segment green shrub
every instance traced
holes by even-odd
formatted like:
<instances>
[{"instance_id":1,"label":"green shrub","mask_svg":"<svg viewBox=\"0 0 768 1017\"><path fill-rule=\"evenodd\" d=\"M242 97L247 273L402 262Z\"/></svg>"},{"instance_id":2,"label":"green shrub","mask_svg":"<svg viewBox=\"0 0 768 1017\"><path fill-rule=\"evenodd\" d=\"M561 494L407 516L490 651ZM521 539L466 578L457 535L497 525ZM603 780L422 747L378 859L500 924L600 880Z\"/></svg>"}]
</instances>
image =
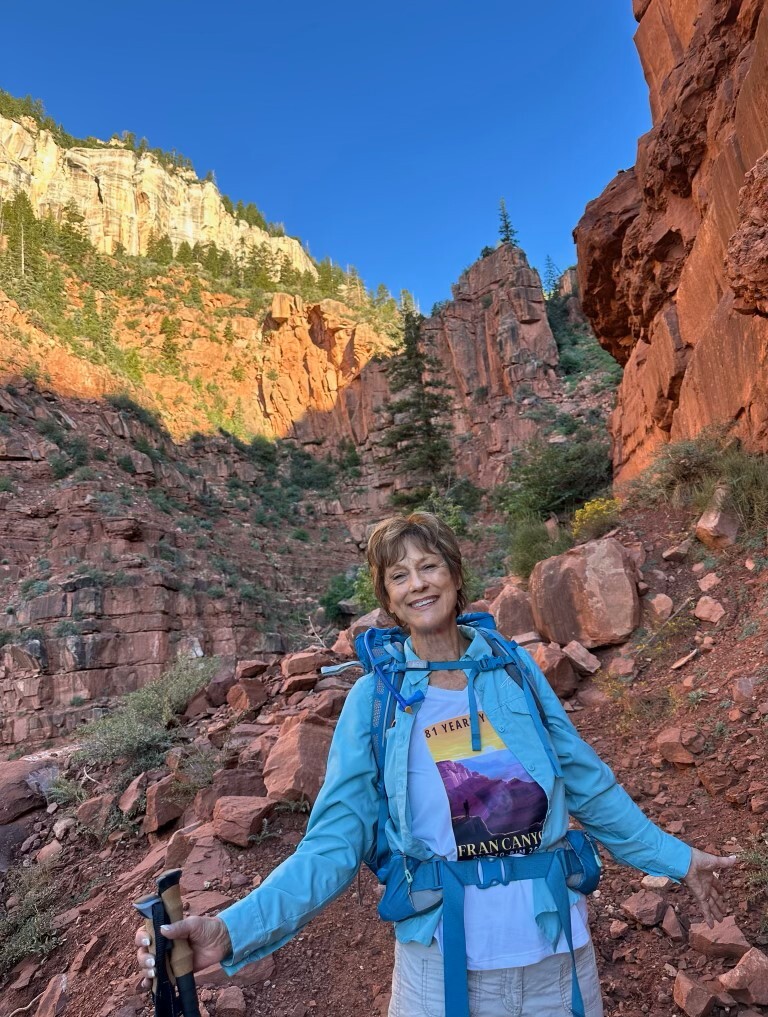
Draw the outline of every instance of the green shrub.
<instances>
[{"instance_id":1,"label":"green shrub","mask_svg":"<svg viewBox=\"0 0 768 1017\"><path fill-rule=\"evenodd\" d=\"M355 594L355 580L347 574L342 573L334 576L331 580L326 590L319 599L319 603L325 611L327 619L332 622L343 620L344 616L339 607L339 602L353 598Z\"/></svg>"},{"instance_id":2,"label":"green shrub","mask_svg":"<svg viewBox=\"0 0 768 1017\"><path fill-rule=\"evenodd\" d=\"M50 584L45 580L29 578L22 581L19 587L20 596L27 601L50 592Z\"/></svg>"},{"instance_id":3,"label":"green shrub","mask_svg":"<svg viewBox=\"0 0 768 1017\"><path fill-rule=\"evenodd\" d=\"M136 402L126 394L121 393L107 395L106 400L116 409L129 413L139 421L155 431L162 432L164 428L157 415L145 407Z\"/></svg>"},{"instance_id":4,"label":"green shrub","mask_svg":"<svg viewBox=\"0 0 768 1017\"><path fill-rule=\"evenodd\" d=\"M0 492L10 492L14 490L14 483L10 477L2 476L0 479Z\"/></svg>"},{"instance_id":5,"label":"green shrub","mask_svg":"<svg viewBox=\"0 0 768 1017\"><path fill-rule=\"evenodd\" d=\"M123 762L123 776L133 775L159 765L164 754L178 736L178 715L197 692L207 684L215 670L216 659L192 659L184 658L173 664L161 677L124 697L111 714L87 725L80 732L80 748L76 757L86 763L110 764L119 760Z\"/></svg>"},{"instance_id":6,"label":"green shrub","mask_svg":"<svg viewBox=\"0 0 768 1017\"><path fill-rule=\"evenodd\" d=\"M570 536L563 530L554 541L550 536L544 524L535 518L526 520L517 520L512 523L512 534L510 543L509 564L514 574L527 579L537 563L547 558L560 554L569 549L572 543Z\"/></svg>"},{"instance_id":7,"label":"green shrub","mask_svg":"<svg viewBox=\"0 0 768 1017\"><path fill-rule=\"evenodd\" d=\"M609 484L611 479L611 465L608 443L587 429L581 429L572 439L564 443L553 444L537 442L530 445L516 456L507 480L496 492L496 499L501 509L512 520L542 518L552 513L566 512L587 501Z\"/></svg>"},{"instance_id":8,"label":"green shrub","mask_svg":"<svg viewBox=\"0 0 768 1017\"><path fill-rule=\"evenodd\" d=\"M54 627L53 631L53 635L60 638L80 634L80 625L72 620L66 619L58 622Z\"/></svg>"},{"instance_id":9,"label":"green shrub","mask_svg":"<svg viewBox=\"0 0 768 1017\"><path fill-rule=\"evenodd\" d=\"M306 529L300 528L296 528L291 534L291 539L298 540L304 542L308 542L310 539L310 535Z\"/></svg>"},{"instance_id":10,"label":"green shrub","mask_svg":"<svg viewBox=\"0 0 768 1017\"><path fill-rule=\"evenodd\" d=\"M362 566L358 572L354 582L354 598L359 604L363 612L367 613L379 606L374 590L372 578L369 566L366 564Z\"/></svg>"},{"instance_id":11,"label":"green shrub","mask_svg":"<svg viewBox=\"0 0 768 1017\"><path fill-rule=\"evenodd\" d=\"M126 455L121 455L116 458L116 463L118 467L129 474L134 475L136 471L135 467L131 458L129 455L125 454Z\"/></svg>"},{"instance_id":12,"label":"green shrub","mask_svg":"<svg viewBox=\"0 0 768 1017\"><path fill-rule=\"evenodd\" d=\"M86 800L88 795L84 787L76 782L61 775L54 779L45 792L48 803L55 803L61 806L79 804Z\"/></svg>"},{"instance_id":13,"label":"green shrub","mask_svg":"<svg viewBox=\"0 0 768 1017\"><path fill-rule=\"evenodd\" d=\"M745 451L738 440L729 438L724 428L711 428L695 438L669 444L663 447L656 459L642 474L627 486L628 495L643 504L667 502L677 506L692 506L699 512L710 501L719 486L728 493L723 507L730 507L737 515L746 532L764 530L768 522L768 456Z\"/></svg>"},{"instance_id":14,"label":"green shrub","mask_svg":"<svg viewBox=\"0 0 768 1017\"><path fill-rule=\"evenodd\" d=\"M146 455L154 462L162 462L165 458L163 451L159 448L151 444L146 437L140 435L135 438L133 444L135 449L140 452Z\"/></svg>"},{"instance_id":15,"label":"green shrub","mask_svg":"<svg viewBox=\"0 0 768 1017\"><path fill-rule=\"evenodd\" d=\"M60 935L54 928L53 921L58 908L62 903L62 890L51 866L34 865L28 868L10 869L5 878L4 897L17 896L19 903L11 910L0 910L0 981L4 981L18 962L31 955L46 956L60 943Z\"/></svg>"}]
</instances>

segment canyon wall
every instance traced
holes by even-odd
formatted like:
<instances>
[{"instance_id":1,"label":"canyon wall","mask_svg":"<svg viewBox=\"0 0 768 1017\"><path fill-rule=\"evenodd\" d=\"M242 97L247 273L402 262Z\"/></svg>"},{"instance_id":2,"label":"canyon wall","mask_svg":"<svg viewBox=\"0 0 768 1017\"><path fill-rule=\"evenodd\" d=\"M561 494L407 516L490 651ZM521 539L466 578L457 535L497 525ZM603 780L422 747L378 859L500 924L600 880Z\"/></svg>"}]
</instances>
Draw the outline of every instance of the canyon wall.
<instances>
[{"instance_id":1,"label":"canyon wall","mask_svg":"<svg viewBox=\"0 0 768 1017\"><path fill-rule=\"evenodd\" d=\"M33 119L24 116L17 121L0 117L0 198L10 199L18 190L27 194L36 214L60 217L69 205L84 217L84 226L92 243L102 252L112 254L120 243L129 255L145 254L150 233L168 235L175 251L182 242L206 244L211 243L235 256L255 247L265 246L275 255L286 260L294 269L316 273L313 263L296 239L272 235L231 215L224 206L219 191L212 181L200 181L190 169L167 169L150 153L141 154L113 143L99 148L81 147L61 148L48 130L41 130Z\"/></svg>"},{"instance_id":2,"label":"canyon wall","mask_svg":"<svg viewBox=\"0 0 768 1017\"><path fill-rule=\"evenodd\" d=\"M590 203L575 231L583 307L601 343L626 367L612 423L616 479L625 481L644 467L663 443L693 436L710 424L728 423L750 448L768 450L768 116L768 13L764 0L633 0L639 25L636 41L649 89L653 128L639 140L636 167L618 174L601 196Z\"/></svg>"},{"instance_id":3,"label":"canyon wall","mask_svg":"<svg viewBox=\"0 0 768 1017\"><path fill-rule=\"evenodd\" d=\"M472 265L453 287L453 299L422 324L423 335L443 367L443 376L450 389L456 471L482 487L491 487L502 478L514 450L534 438L540 428L526 413L537 399L556 401L561 398L562 386L555 373L559 354L548 322L540 280L521 250L506 243ZM374 356L358 373L353 370L361 361L354 345L342 342L340 367L346 376L334 400L328 390L322 415L312 410L296 420L289 432L303 442L321 442L324 438L351 439L363 454L366 490L373 501L381 502L375 491L402 484L377 451L384 430L393 423L385 404L389 397L385 360ZM277 383L294 389L300 386L322 387L323 379L303 379L292 370ZM299 335L306 328L300 319L286 322ZM320 322L309 318L309 335L320 333Z\"/></svg>"}]
</instances>

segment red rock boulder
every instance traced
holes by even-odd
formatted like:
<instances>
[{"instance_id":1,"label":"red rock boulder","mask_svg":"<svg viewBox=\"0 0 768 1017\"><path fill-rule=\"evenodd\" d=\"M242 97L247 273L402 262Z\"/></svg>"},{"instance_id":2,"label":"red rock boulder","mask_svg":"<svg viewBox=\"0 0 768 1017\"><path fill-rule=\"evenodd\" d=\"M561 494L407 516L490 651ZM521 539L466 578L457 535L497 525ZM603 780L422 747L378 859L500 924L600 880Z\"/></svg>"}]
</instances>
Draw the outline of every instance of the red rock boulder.
<instances>
[{"instance_id":1,"label":"red rock boulder","mask_svg":"<svg viewBox=\"0 0 768 1017\"><path fill-rule=\"evenodd\" d=\"M40 770L40 762L21 759L12 761L0 762L0 825L11 823L21 815L45 804L45 799L40 790L40 785L31 779L36 770Z\"/></svg>"},{"instance_id":2,"label":"red rock boulder","mask_svg":"<svg viewBox=\"0 0 768 1017\"><path fill-rule=\"evenodd\" d=\"M334 728L331 722L314 714L306 714L287 718L282 727L278 738L267 759L263 776L268 794L272 799L296 801L304 799L314 802L324 779L328 753Z\"/></svg>"},{"instance_id":3,"label":"red rock boulder","mask_svg":"<svg viewBox=\"0 0 768 1017\"><path fill-rule=\"evenodd\" d=\"M253 838L261 832L264 822L272 813L277 803L272 798L236 796L238 797L222 797L216 803L213 813L213 829L219 840L247 848L252 842Z\"/></svg>"},{"instance_id":4,"label":"red rock boulder","mask_svg":"<svg viewBox=\"0 0 768 1017\"><path fill-rule=\"evenodd\" d=\"M491 603L489 609L494 618L498 631L507 638L513 638L518 634L530 631L535 628L529 595L512 583L507 583Z\"/></svg>"},{"instance_id":5,"label":"red rock boulder","mask_svg":"<svg viewBox=\"0 0 768 1017\"><path fill-rule=\"evenodd\" d=\"M575 640L588 649L625 642L640 622L640 603L635 582L635 566L619 542L612 538L604 538L575 548L563 554L539 562L534 568L529 585L536 628L551 641L563 645Z\"/></svg>"}]
</instances>

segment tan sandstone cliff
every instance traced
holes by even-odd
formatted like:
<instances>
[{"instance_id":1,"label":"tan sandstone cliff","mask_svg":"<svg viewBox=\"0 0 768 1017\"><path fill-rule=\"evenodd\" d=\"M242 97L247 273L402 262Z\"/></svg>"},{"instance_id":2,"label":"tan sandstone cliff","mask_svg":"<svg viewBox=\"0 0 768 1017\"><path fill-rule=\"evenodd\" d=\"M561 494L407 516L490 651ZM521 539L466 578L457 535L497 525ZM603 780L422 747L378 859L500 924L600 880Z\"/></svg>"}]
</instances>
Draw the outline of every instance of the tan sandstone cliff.
<instances>
[{"instance_id":1,"label":"tan sandstone cliff","mask_svg":"<svg viewBox=\"0 0 768 1017\"><path fill-rule=\"evenodd\" d=\"M768 13L764 0L633 0L639 26L635 39L649 87L653 129L639 140L636 167L618 175L588 207L575 232L583 306L601 342L626 367L612 423L616 476L620 481L637 473L664 442L692 436L711 423L729 422L751 448L768 449L768 366L765 354L768 329Z\"/></svg>"},{"instance_id":2,"label":"tan sandstone cliff","mask_svg":"<svg viewBox=\"0 0 768 1017\"><path fill-rule=\"evenodd\" d=\"M199 180L191 170L164 168L151 153L142 154L118 146L61 148L48 131L40 129L33 119L22 117L19 122L0 117L0 198L8 199L20 190L28 195L36 215L51 214L58 219L70 204L83 216L88 237L98 250L111 255L120 243L129 255L145 254L150 233L167 234L176 250L182 242L206 244L211 243L235 256L263 245L301 272L316 272L314 265L297 240L284 236L273 237L260 228L235 219L225 208L215 183Z\"/></svg>"}]
</instances>

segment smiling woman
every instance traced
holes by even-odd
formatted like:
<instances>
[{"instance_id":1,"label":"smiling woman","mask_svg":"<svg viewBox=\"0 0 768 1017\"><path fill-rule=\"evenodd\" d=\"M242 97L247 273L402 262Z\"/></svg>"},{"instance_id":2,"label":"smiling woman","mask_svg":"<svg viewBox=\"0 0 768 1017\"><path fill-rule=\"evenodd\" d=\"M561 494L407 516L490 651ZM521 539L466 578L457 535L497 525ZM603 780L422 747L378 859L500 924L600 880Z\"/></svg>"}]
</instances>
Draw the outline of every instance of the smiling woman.
<instances>
[{"instance_id":1,"label":"smiling woman","mask_svg":"<svg viewBox=\"0 0 768 1017\"><path fill-rule=\"evenodd\" d=\"M621 862L687 883L710 923L724 914L714 872L736 861L698 852L652 824L617 783L611 771L578 734L540 670L524 650L477 626L479 616L461 615L466 605L461 557L456 537L446 524L428 512L383 520L370 535L368 555L376 595L408 633L402 645L384 644L383 658L398 661L388 672L382 660L350 690L332 741L325 780L298 848L255 891L214 918L189 917L167 929L168 938L187 938L192 946L195 970L219 959L229 974L279 948L351 883L362 861L378 856L376 870L386 889L378 913L395 924L396 950L389 1017L484 1017L562 1015L601 1017L603 1010L585 897L597 884L597 868L584 834L568 829L572 815ZM374 713L382 708L379 686L388 683L401 707L383 715L381 753L374 748ZM140 965L151 968L143 931L138 934Z\"/></svg>"}]
</instances>

